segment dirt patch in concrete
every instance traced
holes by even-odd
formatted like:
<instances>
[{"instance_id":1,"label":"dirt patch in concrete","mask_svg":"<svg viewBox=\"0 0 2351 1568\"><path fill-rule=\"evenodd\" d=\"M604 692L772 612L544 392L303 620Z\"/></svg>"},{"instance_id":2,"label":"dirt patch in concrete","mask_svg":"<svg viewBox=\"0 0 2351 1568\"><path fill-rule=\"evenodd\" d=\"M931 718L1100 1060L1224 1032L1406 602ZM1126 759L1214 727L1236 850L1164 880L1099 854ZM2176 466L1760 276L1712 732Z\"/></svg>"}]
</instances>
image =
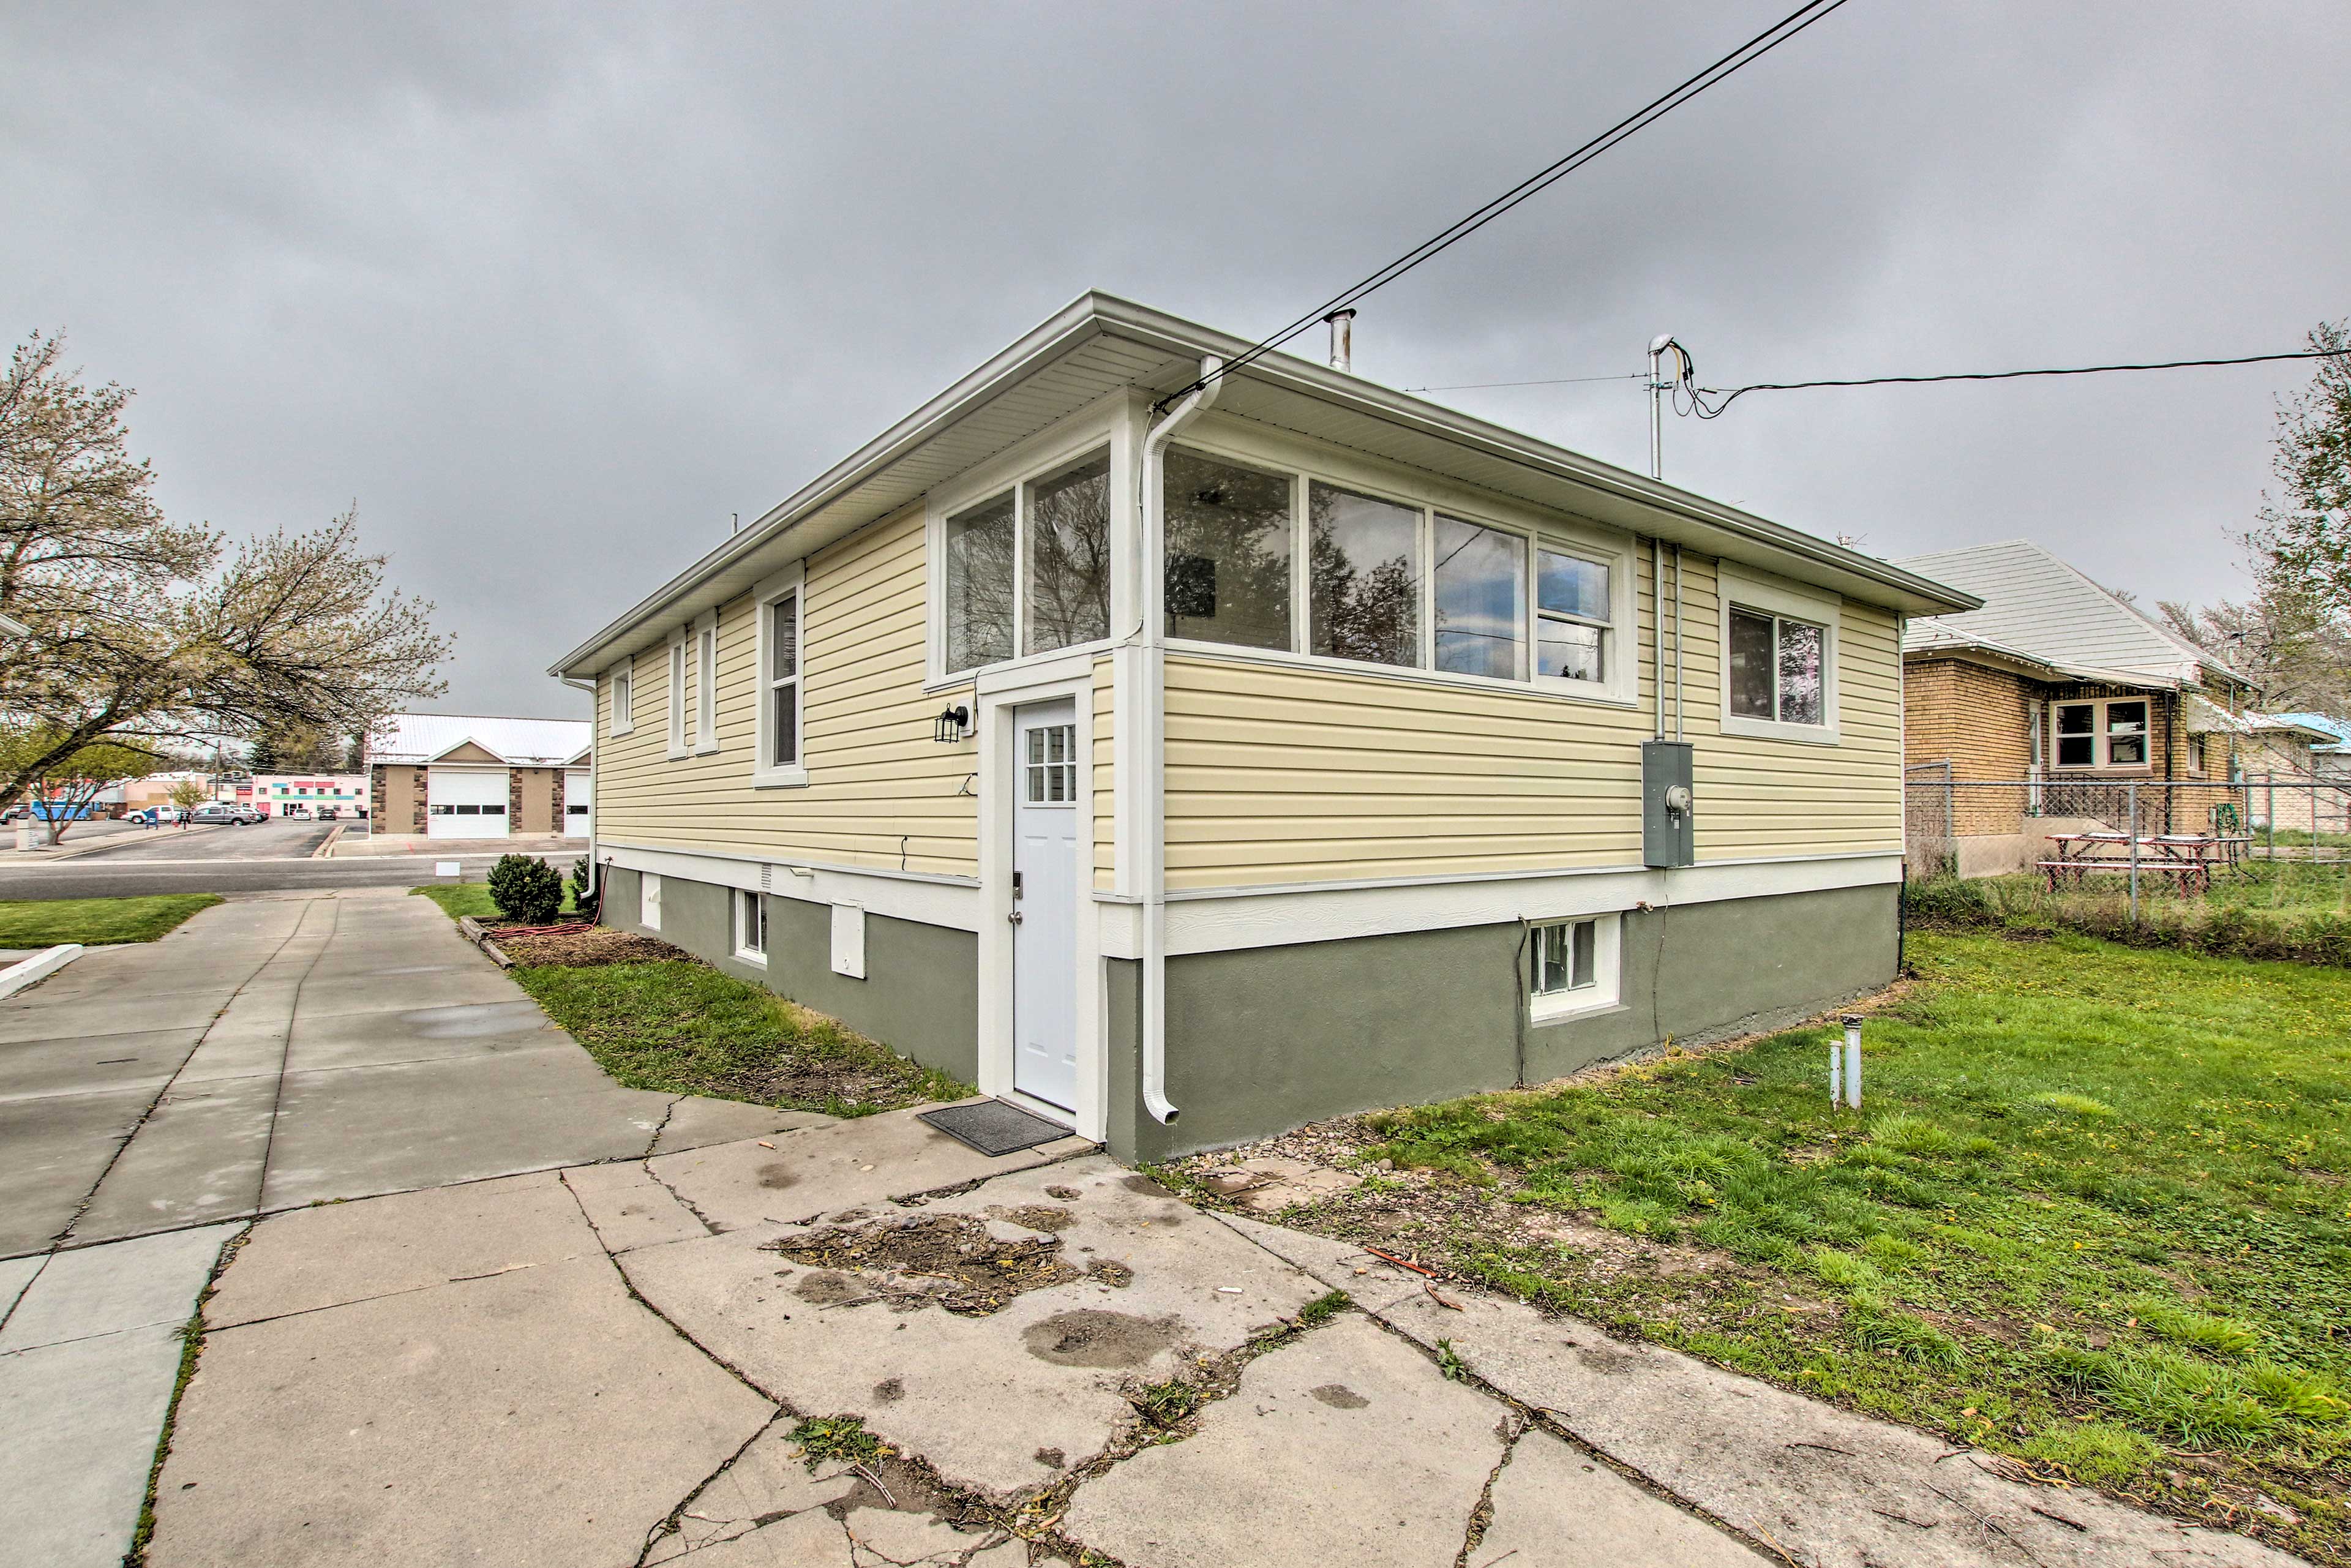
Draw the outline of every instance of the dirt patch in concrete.
<instances>
[{"instance_id":1,"label":"dirt patch in concrete","mask_svg":"<svg viewBox=\"0 0 2351 1568\"><path fill-rule=\"evenodd\" d=\"M539 927L501 923L484 923L491 939L518 965L590 967L618 964L684 959L690 955L656 938L584 923Z\"/></svg>"},{"instance_id":2,"label":"dirt patch in concrete","mask_svg":"<svg viewBox=\"0 0 2351 1568\"><path fill-rule=\"evenodd\" d=\"M1068 1209L1048 1205L1027 1205L1012 1207L991 1207L986 1212L1028 1229L1056 1234L1074 1223L1074 1218Z\"/></svg>"},{"instance_id":3,"label":"dirt patch in concrete","mask_svg":"<svg viewBox=\"0 0 2351 1568\"><path fill-rule=\"evenodd\" d=\"M1024 1346L1033 1357L1057 1365L1107 1368L1139 1366L1176 1343L1181 1324L1176 1317L1148 1318L1086 1307L1059 1313L1030 1325L1021 1333Z\"/></svg>"},{"instance_id":4,"label":"dirt patch in concrete","mask_svg":"<svg viewBox=\"0 0 2351 1568\"><path fill-rule=\"evenodd\" d=\"M854 1272L861 1291L910 1310L931 1304L963 1316L988 1316L1022 1293L1079 1279L1079 1271L1061 1260L1058 1236L1005 1239L992 1234L985 1221L968 1215L941 1214L830 1228L767 1243L767 1248L789 1260L841 1276Z\"/></svg>"}]
</instances>

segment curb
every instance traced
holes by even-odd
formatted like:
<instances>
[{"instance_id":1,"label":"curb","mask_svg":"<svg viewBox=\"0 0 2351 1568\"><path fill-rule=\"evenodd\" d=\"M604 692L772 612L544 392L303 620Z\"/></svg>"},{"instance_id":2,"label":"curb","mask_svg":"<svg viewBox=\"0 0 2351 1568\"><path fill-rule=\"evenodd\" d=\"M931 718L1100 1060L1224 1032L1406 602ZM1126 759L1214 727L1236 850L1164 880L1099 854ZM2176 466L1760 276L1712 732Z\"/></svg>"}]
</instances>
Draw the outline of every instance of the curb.
<instances>
[{"instance_id":1,"label":"curb","mask_svg":"<svg viewBox=\"0 0 2351 1568\"><path fill-rule=\"evenodd\" d=\"M73 859L137 844L147 844L159 841L171 829L160 828L150 833L115 835L109 838L68 847L47 854L37 848L25 852L27 862L39 863ZM185 830L186 836L195 836L225 830L229 824L214 823ZM0 854L0 862L17 852L11 849Z\"/></svg>"},{"instance_id":2,"label":"curb","mask_svg":"<svg viewBox=\"0 0 2351 1568\"><path fill-rule=\"evenodd\" d=\"M335 848L345 831L345 824L338 823L330 831L329 834L311 853L310 859L323 859L331 857Z\"/></svg>"},{"instance_id":3,"label":"curb","mask_svg":"<svg viewBox=\"0 0 2351 1568\"><path fill-rule=\"evenodd\" d=\"M70 943L52 946L31 957L18 962L0 971L0 998L8 997L47 977L79 956L85 950L82 945Z\"/></svg>"}]
</instances>

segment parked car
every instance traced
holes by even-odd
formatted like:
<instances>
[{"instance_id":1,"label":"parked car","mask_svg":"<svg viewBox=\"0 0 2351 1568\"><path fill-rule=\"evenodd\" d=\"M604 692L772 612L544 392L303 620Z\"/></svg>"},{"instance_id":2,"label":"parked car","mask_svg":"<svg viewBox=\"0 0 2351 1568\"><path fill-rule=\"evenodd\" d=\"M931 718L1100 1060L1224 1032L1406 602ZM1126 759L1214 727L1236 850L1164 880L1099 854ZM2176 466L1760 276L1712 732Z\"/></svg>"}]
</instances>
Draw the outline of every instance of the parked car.
<instances>
[{"instance_id":1,"label":"parked car","mask_svg":"<svg viewBox=\"0 0 2351 1568\"><path fill-rule=\"evenodd\" d=\"M228 803L214 803L199 807L190 813L187 820L195 824L226 823L234 825L248 825L259 822L263 819L251 807Z\"/></svg>"},{"instance_id":2,"label":"parked car","mask_svg":"<svg viewBox=\"0 0 2351 1568\"><path fill-rule=\"evenodd\" d=\"M183 814L179 809L167 805L158 805L133 810L126 815L124 821L141 826L161 826L179 821Z\"/></svg>"}]
</instances>

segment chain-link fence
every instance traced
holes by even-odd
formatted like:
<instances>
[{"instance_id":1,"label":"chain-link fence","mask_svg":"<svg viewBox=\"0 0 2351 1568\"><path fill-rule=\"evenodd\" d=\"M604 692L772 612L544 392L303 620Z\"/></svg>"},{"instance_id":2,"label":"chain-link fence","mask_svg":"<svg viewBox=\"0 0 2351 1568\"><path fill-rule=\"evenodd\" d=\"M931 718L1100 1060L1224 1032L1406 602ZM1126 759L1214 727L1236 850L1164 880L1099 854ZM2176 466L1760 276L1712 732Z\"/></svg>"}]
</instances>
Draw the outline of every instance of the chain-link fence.
<instances>
[{"instance_id":1,"label":"chain-link fence","mask_svg":"<svg viewBox=\"0 0 2351 1568\"><path fill-rule=\"evenodd\" d=\"M1955 779L1949 763L1911 767L1906 779L1906 866L1907 878L2030 876L2054 892L2111 890L2130 896L2207 893L2222 879L2287 862L2351 873L2351 778L2280 773L2208 780L2109 780L2075 776L1991 781Z\"/></svg>"}]
</instances>

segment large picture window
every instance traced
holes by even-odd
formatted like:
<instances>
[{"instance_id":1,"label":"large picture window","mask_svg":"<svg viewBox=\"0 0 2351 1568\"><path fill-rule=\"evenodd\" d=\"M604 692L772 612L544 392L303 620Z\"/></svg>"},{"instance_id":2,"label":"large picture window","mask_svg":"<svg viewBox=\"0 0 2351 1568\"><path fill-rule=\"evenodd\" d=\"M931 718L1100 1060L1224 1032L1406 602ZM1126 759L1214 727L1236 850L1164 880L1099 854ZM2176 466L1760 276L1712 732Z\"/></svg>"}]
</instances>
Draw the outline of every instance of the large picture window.
<instances>
[{"instance_id":1,"label":"large picture window","mask_svg":"<svg viewBox=\"0 0 2351 1568\"><path fill-rule=\"evenodd\" d=\"M1109 637L1112 585L1111 467L1106 450L1029 479L946 517L941 536L942 583L941 675L957 674L1026 655L1101 642Z\"/></svg>"},{"instance_id":2,"label":"large picture window","mask_svg":"<svg viewBox=\"0 0 2351 1568\"><path fill-rule=\"evenodd\" d=\"M1008 494L946 519L945 535L946 668L952 673L1009 660L1013 648L1016 522L1014 497Z\"/></svg>"},{"instance_id":3,"label":"large picture window","mask_svg":"<svg viewBox=\"0 0 2351 1568\"><path fill-rule=\"evenodd\" d=\"M2056 765L2061 769L2137 768L2148 765L2150 706L2147 698L2086 700L2054 704L2052 728L2055 739Z\"/></svg>"},{"instance_id":4,"label":"large picture window","mask_svg":"<svg viewBox=\"0 0 2351 1568\"><path fill-rule=\"evenodd\" d=\"M1471 519L1321 477L1270 471L1186 448L1167 455L1165 484L1166 630L1169 637L1506 683L1539 684L1625 702L1635 697L1630 668L1621 668L1614 638L1630 612L1630 554L1571 529Z\"/></svg>"},{"instance_id":5,"label":"large picture window","mask_svg":"<svg viewBox=\"0 0 2351 1568\"><path fill-rule=\"evenodd\" d=\"M1418 664L1417 605L1419 595L1419 511L1314 481L1309 486L1310 651L1322 655L1399 666Z\"/></svg>"},{"instance_id":6,"label":"large picture window","mask_svg":"<svg viewBox=\"0 0 2351 1568\"><path fill-rule=\"evenodd\" d=\"M1435 668L1510 681L1526 678L1525 615L1527 576L1527 540L1521 536L1439 515L1435 523Z\"/></svg>"},{"instance_id":7,"label":"large picture window","mask_svg":"<svg viewBox=\"0 0 2351 1568\"><path fill-rule=\"evenodd\" d=\"M1111 580L1110 465L1106 452L1066 472L1027 485L1027 574L1023 597L1026 611L1023 652L1036 653L1097 641L1109 634Z\"/></svg>"},{"instance_id":8,"label":"large picture window","mask_svg":"<svg viewBox=\"0 0 2351 1568\"><path fill-rule=\"evenodd\" d=\"M1178 449L1165 457L1165 612L1168 636L1269 649L1290 648L1291 482L1289 476L1242 468Z\"/></svg>"}]
</instances>

